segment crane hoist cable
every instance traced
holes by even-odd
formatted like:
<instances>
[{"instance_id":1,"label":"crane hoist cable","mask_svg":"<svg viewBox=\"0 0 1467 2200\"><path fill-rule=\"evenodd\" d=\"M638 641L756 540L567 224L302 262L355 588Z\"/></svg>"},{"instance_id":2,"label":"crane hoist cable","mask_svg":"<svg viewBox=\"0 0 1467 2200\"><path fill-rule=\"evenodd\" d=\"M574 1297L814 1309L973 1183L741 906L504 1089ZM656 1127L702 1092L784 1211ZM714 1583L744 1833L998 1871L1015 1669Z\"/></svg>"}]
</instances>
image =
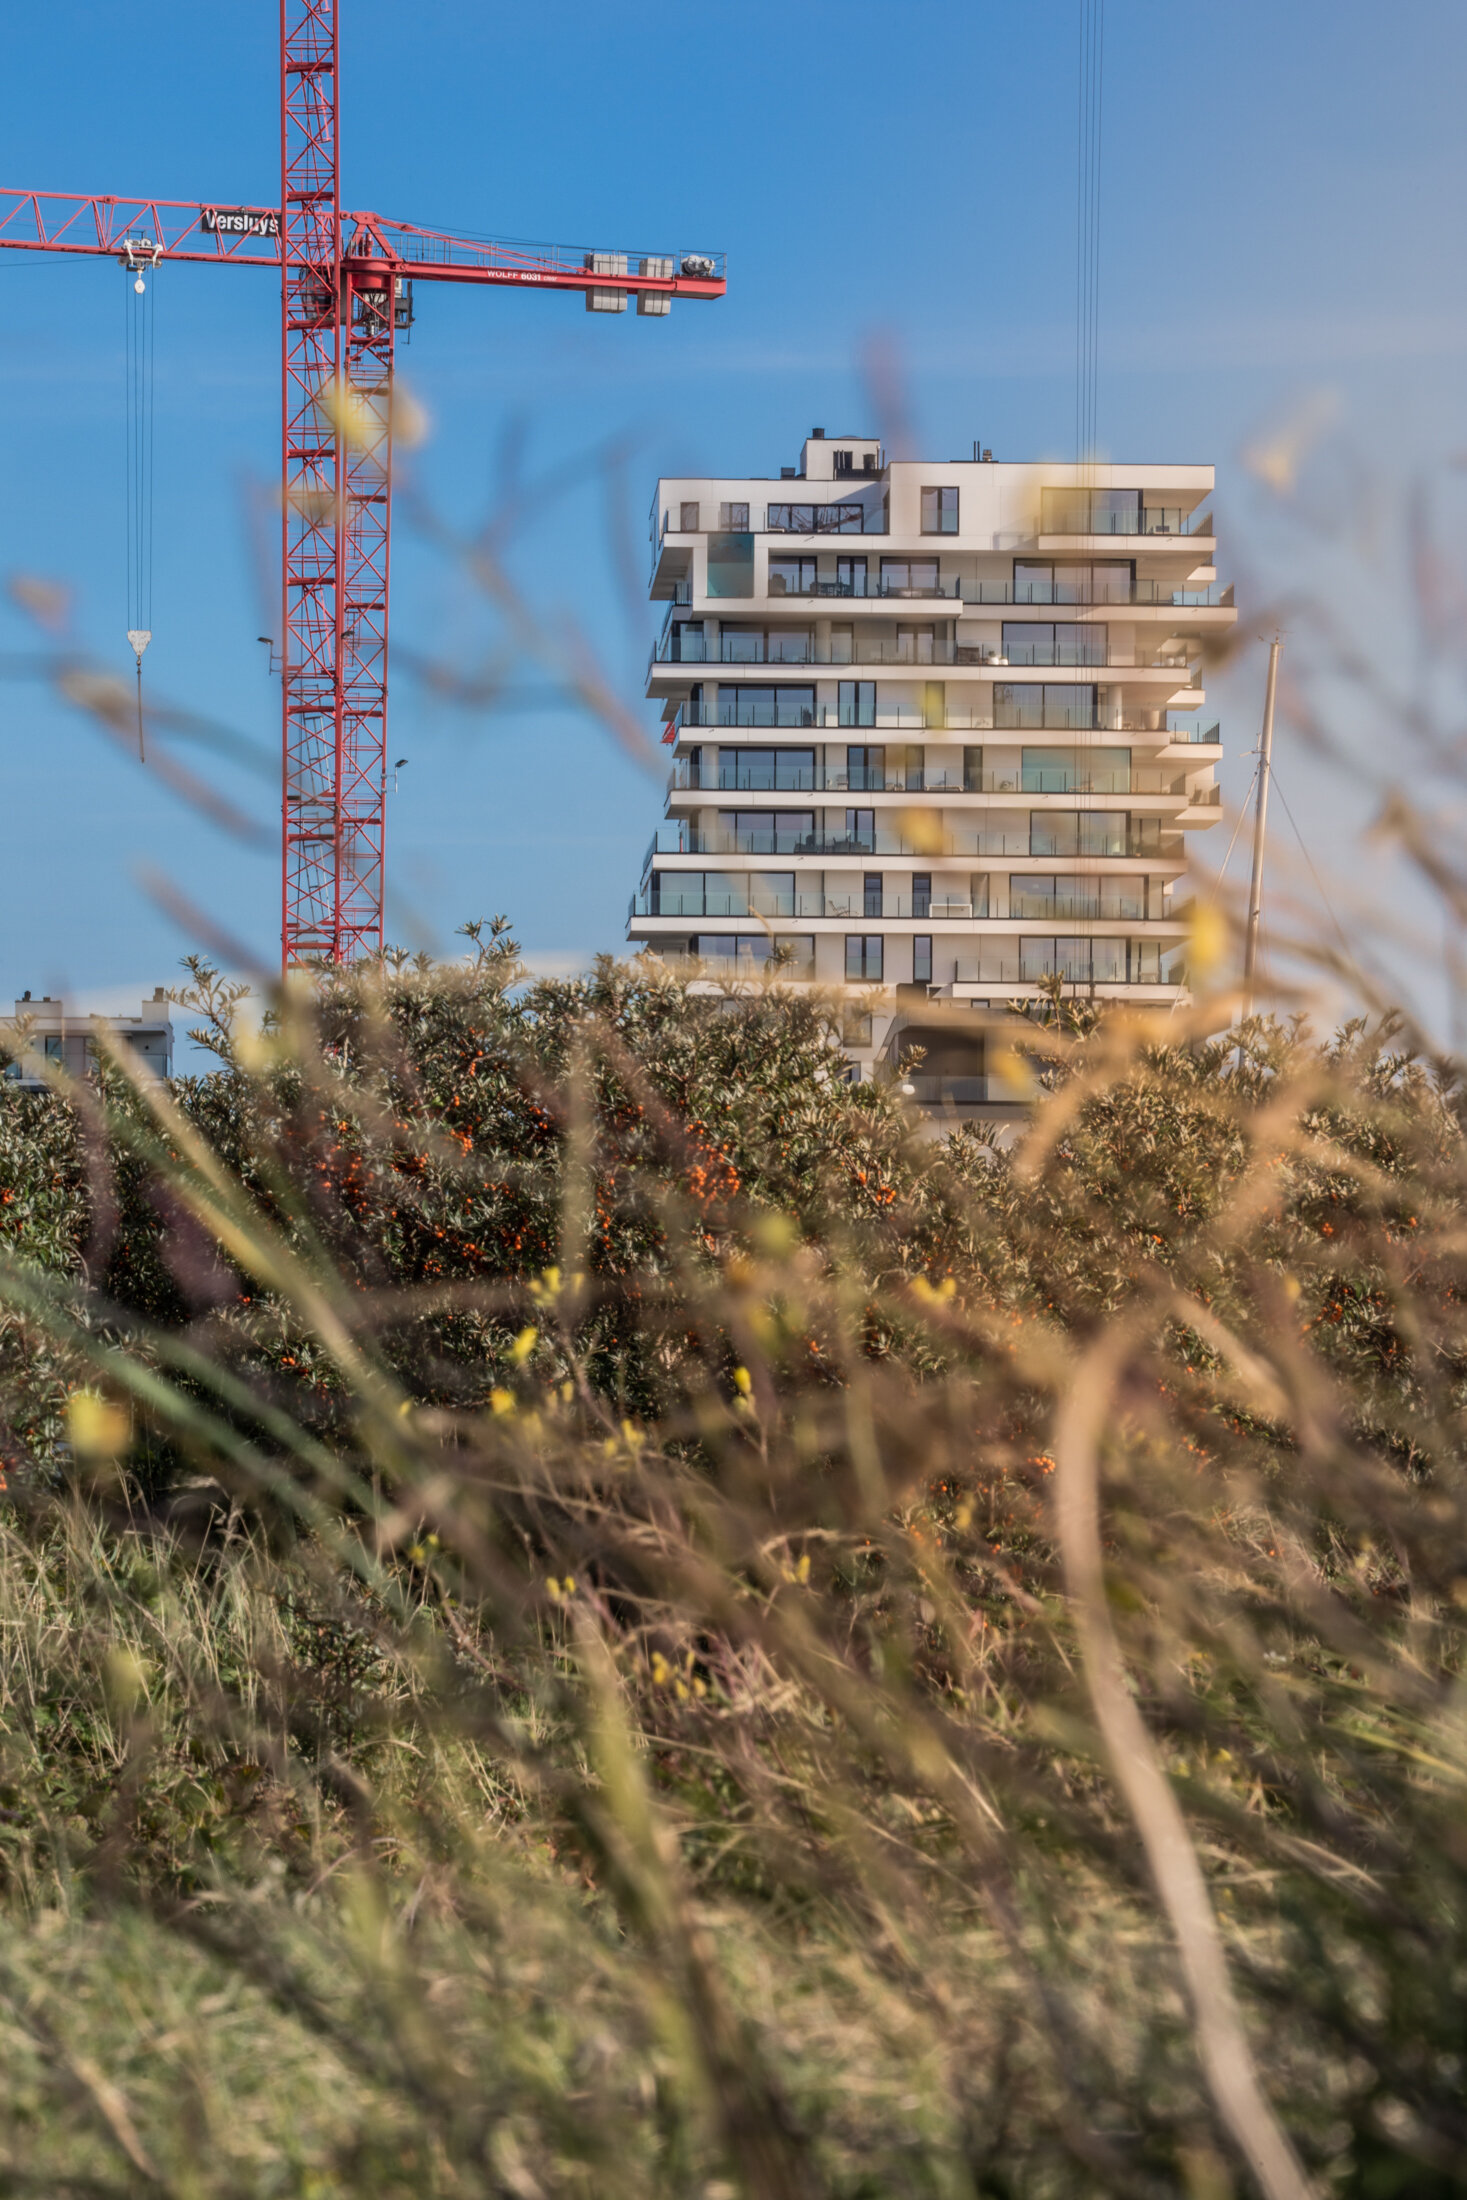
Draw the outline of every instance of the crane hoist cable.
<instances>
[{"instance_id":1,"label":"crane hoist cable","mask_svg":"<svg viewBox=\"0 0 1467 2200\"><path fill-rule=\"evenodd\" d=\"M152 637L153 538L155 421L154 376L155 341L154 322L156 286L146 278L156 271L162 248L149 237L124 240L122 264L129 279L124 294L125 419L125 500L127 640L135 656L139 758L146 761L142 684L142 657Z\"/></svg>"},{"instance_id":2,"label":"crane hoist cable","mask_svg":"<svg viewBox=\"0 0 1467 2200\"><path fill-rule=\"evenodd\" d=\"M1101 220L1101 169L1105 0L1079 0L1080 33L1077 122L1076 366L1075 413L1076 461L1082 467L1093 467L1096 458Z\"/></svg>"}]
</instances>

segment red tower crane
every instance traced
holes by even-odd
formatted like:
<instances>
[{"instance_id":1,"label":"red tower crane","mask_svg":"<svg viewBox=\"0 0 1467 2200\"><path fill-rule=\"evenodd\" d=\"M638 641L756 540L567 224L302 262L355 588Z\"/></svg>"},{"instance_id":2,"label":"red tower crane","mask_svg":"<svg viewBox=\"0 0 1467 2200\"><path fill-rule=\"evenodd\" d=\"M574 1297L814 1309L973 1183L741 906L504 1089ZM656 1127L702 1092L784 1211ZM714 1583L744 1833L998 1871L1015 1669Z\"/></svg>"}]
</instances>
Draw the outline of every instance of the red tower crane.
<instances>
[{"instance_id":1,"label":"red tower crane","mask_svg":"<svg viewBox=\"0 0 1467 2200\"><path fill-rule=\"evenodd\" d=\"M594 252L456 238L340 206L338 0L281 0L281 184L279 209L0 189L0 248L106 256L133 267L168 261L278 268L282 278L282 956L284 964L349 961L383 946L386 736L395 337L412 319L412 284L424 279L582 292L597 310L666 313L674 297L707 301L725 294L723 258L711 254Z\"/></svg>"}]
</instances>

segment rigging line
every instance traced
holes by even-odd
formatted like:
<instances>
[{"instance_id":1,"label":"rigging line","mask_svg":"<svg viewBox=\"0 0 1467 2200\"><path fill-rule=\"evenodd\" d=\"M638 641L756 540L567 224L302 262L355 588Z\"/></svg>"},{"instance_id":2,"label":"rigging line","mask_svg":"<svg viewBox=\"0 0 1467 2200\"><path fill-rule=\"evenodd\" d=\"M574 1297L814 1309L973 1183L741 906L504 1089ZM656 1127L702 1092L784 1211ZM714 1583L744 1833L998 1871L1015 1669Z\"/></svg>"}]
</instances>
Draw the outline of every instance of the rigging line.
<instances>
[{"instance_id":1,"label":"rigging line","mask_svg":"<svg viewBox=\"0 0 1467 2200\"><path fill-rule=\"evenodd\" d=\"M1296 840L1321 899L1333 925L1348 963L1357 976L1363 979L1363 975L1313 861L1278 779L1277 770L1271 767L1270 777L1288 818Z\"/></svg>"},{"instance_id":2,"label":"rigging line","mask_svg":"<svg viewBox=\"0 0 1467 2200\"><path fill-rule=\"evenodd\" d=\"M1208 898L1206 906L1211 906L1219 892L1247 812L1248 803L1253 793L1258 778L1258 766L1255 765L1224 859Z\"/></svg>"}]
</instances>

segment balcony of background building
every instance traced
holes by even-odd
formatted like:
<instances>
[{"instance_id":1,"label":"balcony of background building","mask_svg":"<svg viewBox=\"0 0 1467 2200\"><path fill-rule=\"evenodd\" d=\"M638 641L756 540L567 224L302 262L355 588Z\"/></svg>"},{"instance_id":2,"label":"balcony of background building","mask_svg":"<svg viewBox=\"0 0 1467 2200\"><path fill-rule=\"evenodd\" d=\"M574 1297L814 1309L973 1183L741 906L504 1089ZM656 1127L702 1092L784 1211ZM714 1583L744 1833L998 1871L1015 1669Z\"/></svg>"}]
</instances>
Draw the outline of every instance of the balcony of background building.
<instances>
[{"instance_id":1,"label":"balcony of background building","mask_svg":"<svg viewBox=\"0 0 1467 2200\"><path fill-rule=\"evenodd\" d=\"M1233 608L1234 590L1216 583L1200 589L1178 588L1148 577L1127 582L1123 588L1095 590L1063 583L1017 583L1011 579L941 576L920 582L896 583L877 576L810 580L791 585L771 572L766 596L772 601L837 600L860 602L893 599L927 599L993 606L1216 608ZM691 602L690 592L680 600Z\"/></svg>"},{"instance_id":2,"label":"balcony of background building","mask_svg":"<svg viewBox=\"0 0 1467 2200\"><path fill-rule=\"evenodd\" d=\"M840 716L840 706L810 704L807 713L757 722L735 723L719 715L716 706L687 702L677 709L663 738L676 740L686 731L719 731L729 734L822 730L856 734L885 731L916 733L1020 731L1084 734L1121 732L1147 735L1159 743L1220 746L1220 724L1203 728L1159 726L1146 719L1117 715L1087 719L1084 723L1000 705L983 712L965 711L945 703L938 715L930 717L919 707L885 709L856 720Z\"/></svg>"},{"instance_id":3,"label":"balcony of background building","mask_svg":"<svg viewBox=\"0 0 1467 2200\"><path fill-rule=\"evenodd\" d=\"M851 858L886 856L934 860L1005 855L1031 857L1035 854L1031 834L955 830L949 826L936 832L912 833L881 823L876 812L868 812L842 829L803 824L783 827L773 815L767 824L728 828L700 828L685 820L671 820L656 829L644 857L643 874L659 856L837 856ZM1137 855L1151 856L1151 849L1137 848Z\"/></svg>"},{"instance_id":4,"label":"balcony of background building","mask_svg":"<svg viewBox=\"0 0 1467 2200\"><path fill-rule=\"evenodd\" d=\"M1024 637L1021 654L1006 653L993 645L960 644L929 633L877 637L858 632L829 643L789 629L723 631L714 641L697 625L671 629L649 650L648 677L658 665L795 666L843 665L1040 667L1077 670L1164 669L1193 685L1193 670L1199 658L1195 639L1190 649L1165 646L1112 648L1101 625L1083 627L1081 632L1098 640L1066 655L1063 644L1051 643L1048 655L1041 636Z\"/></svg>"},{"instance_id":5,"label":"balcony of background building","mask_svg":"<svg viewBox=\"0 0 1467 2200\"><path fill-rule=\"evenodd\" d=\"M629 898L628 919L707 920L758 918L777 920L907 921L942 926L957 922L1121 922L1165 925L1176 931L1180 921L1170 908L1161 907L1160 881L1135 880L1137 891L1099 891L1093 894L1023 895L1018 907L1011 886L1008 916L995 916L987 893L965 897L944 893L867 893L864 888L833 892L827 890L741 891L734 888L706 889L695 874L662 874L660 885L640 890ZM1104 883L1123 888L1125 880Z\"/></svg>"},{"instance_id":6,"label":"balcony of background building","mask_svg":"<svg viewBox=\"0 0 1467 2200\"><path fill-rule=\"evenodd\" d=\"M715 794L739 792L790 795L803 793L850 792L897 795L938 792L950 795L1031 794L1036 796L1129 794L1188 798L1188 778L1148 767L1122 766L1089 770L1078 764L1022 765L997 770L976 768L955 773L931 774L897 766L884 767L873 764L843 770L820 766L770 776L741 774L736 764L704 772L696 769L693 759L680 759L669 778L668 791ZM1209 790L1197 787L1189 792L1199 797Z\"/></svg>"},{"instance_id":7,"label":"balcony of background building","mask_svg":"<svg viewBox=\"0 0 1467 2200\"><path fill-rule=\"evenodd\" d=\"M1176 974L1181 962L1180 950L1158 940L1126 941L1083 937L1068 944L1078 952L1065 955L1055 941L1018 942L1019 954L985 954L943 963L941 976L934 970L933 995L940 998L954 987L1002 988L1008 986L1039 989L1058 980L1067 993L1082 995L1107 986L1177 986L1184 981ZM1136 950L1115 958L1105 952L1094 958L1078 950Z\"/></svg>"}]
</instances>

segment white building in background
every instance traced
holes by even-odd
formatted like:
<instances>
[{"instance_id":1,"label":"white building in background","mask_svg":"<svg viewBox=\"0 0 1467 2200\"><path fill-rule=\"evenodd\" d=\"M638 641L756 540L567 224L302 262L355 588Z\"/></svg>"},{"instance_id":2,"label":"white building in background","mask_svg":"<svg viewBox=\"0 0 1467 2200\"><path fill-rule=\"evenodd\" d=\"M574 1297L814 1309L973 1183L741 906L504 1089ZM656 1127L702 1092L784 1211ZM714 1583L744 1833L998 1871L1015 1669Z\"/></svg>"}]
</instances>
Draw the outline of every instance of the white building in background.
<instances>
[{"instance_id":1,"label":"white building in background","mask_svg":"<svg viewBox=\"0 0 1467 2200\"><path fill-rule=\"evenodd\" d=\"M924 1045L917 1096L933 1105L974 1107L1003 1097L985 1075L978 1017L970 1040L949 1008L923 1031L929 1000L990 1011L1042 995L1046 979L1098 1000L1164 1001L1177 997L1184 926L1176 901L1189 834L1219 822L1219 728L1201 726L1201 659L1235 622L1231 591L1216 588L1209 467L888 461L877 439L813 432L781 479L663 479L653 508L651 596L669 606L647 676L672 754L664 824L652 837L627 936L664 954L701 959L710 977L754 970L782 949L789 977L851 988L846 1050L861 1076L897 1065L909 1045Z\"/></svg>"},{"instance_id":2,"label":"white building in background","mask_svg":"<svg viewBox=\"0 0 1467 2200\"><path fill-rule=\"evenodd\" d=\"M97 1015L70 1010L63 999L46 996L34 1000L28 992L16 1004L13 1018L0 1017L0 1060L4 1060L3 1076L24 1086L40 1088L46 1082L40 1064L49 1063L78 1079L95 1070L99 1059L98 1032L103 1029L129 1046L143 1067L162 1080L172 1076L174 1034L169 1001L163 988L157 988L137 1017Z\"/></svg>"}]
</instances>

